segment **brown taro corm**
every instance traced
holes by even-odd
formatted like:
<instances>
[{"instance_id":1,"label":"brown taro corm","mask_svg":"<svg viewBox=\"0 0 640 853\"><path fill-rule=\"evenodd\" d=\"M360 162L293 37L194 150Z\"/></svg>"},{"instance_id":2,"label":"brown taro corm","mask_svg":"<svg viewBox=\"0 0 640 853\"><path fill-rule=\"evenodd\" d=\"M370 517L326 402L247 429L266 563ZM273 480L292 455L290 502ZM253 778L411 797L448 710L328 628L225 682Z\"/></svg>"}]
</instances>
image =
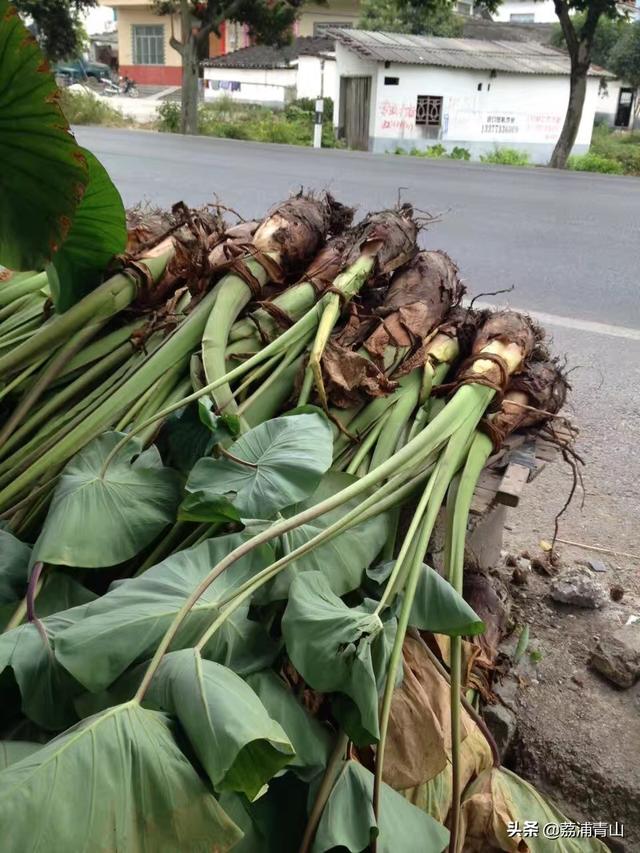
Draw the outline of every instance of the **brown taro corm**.
<instances>
[{"instance_id":1,"label":"brown taro corm","mask_svg":"<svg viewBox=\"0 0 640 853\"><path fill-rule=\"evenodd\" d=\"M339 235L350 224L354 211L338 202L328 193L320 197L300 194L277 205L271 209L253 236L253 246L263 252L278 255L284 276L288 279L301 274L324 243L329 235Z\"/></svg>"},{"instance_id":2,"label":"brown taro corm","mask_svg":"<svg viewBox=\"0 0 640 853\"><path fill-rule=\"evenodd\" d=\"M499 344L497 356L508 362L511 374L521 370L524 364L539 343L543 336L543 330L528 316L514 311L504 310L489 314L488 318L480 325L472 347L472 355L477 356L488 346ZM486 361L482 366L482 376L499 388L508 383L508 378L498 364L488 365ZM482 359L478 359L463 372L459 380L473 381L478 376L478 363Z\"/></svg>"},{"instance_id":3,"label":"brown taro corm","mask_svg":"<svg viewBox=\"0 0 640 853\"><path fill-rule=\"evenodd\" d=\"M407 203L397 209L386 210L370 214L350 230L349 237L353 240L353 244L345 260L345 266L350 266L363 255L375 255L376 264L375 275L385 275L394 271L407 262L416 252L417 225L413 219L413 207Z\"/></svg>"},{"instance_id":4,"label":"brown taro corm","mask_svg":"<svg viewBox=\"0 0 640 853\"><path fill-rule=\"evenodd\" d=\"M518 429L524 429L538 425L548 420L550 416L558 413L564 404L570 386L557 363L551 360L529 362L522 372L512 377L499 410L491 417L489 431L495 445L501 444L508 435Z\"/></svg>"},{"instance_id":5,"label":"brown taro corm","mask_svg":"<svg viewBox=\"0 0 640 853\"><path fill-rule=\"evenodd\" d=\"M332 285L335 279L343 268L345 253L350 243L347 236L338 236L331 239L316 255L307 268L300 280L302 283L307 282L311 284L318 295Z\"/></svg>"},{"instance_id":6,"label":"brown taro corm","mask_svg":"<svg viewBox=\"0 0 640 853\"><path fill-rule=\"evenodd\" d=\"M383 303L375 313L384 319L367 338L363 345L373 357L383 358L387 347L410 347L419 344L443 322L451 309L459 303L464 292L464 288L460 280L457 267L446 253L439 251L421 251L395 273Z\"/></svg>"}]
</instances>

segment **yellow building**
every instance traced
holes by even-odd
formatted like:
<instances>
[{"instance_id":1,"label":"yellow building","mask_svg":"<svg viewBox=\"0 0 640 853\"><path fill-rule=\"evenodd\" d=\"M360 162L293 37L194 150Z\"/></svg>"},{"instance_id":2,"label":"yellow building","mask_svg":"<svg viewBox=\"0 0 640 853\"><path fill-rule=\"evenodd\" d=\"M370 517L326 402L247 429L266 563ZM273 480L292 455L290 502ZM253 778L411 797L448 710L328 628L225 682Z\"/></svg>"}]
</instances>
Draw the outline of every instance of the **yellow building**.
<instances>
[{"instance_id":1,"label":"yellow building","mask_svg":"<svg viewBox=\"0 0 640 853\"><path fill-rule=\"evenodd\" d=\"M99 0L100 5L114 8L117 20L118 40L118 53L120 74L129 76L139 84L170 85L181 85L181 56L169 45L172 29L171 16L158 16L153 13L152 3L139 0ZM342 27L355 25L359 18L360 0L328 0L326 4L310 3L304 5L294 27L294 36L321 35L324 29L334 26ZM220 36L211 35L209 42L209 56L217 56L251 45L247 27L227 21L221 28ZM173 17L173 31L177 39L181 36L179 14Z\"/></svg>"}]
</instances>

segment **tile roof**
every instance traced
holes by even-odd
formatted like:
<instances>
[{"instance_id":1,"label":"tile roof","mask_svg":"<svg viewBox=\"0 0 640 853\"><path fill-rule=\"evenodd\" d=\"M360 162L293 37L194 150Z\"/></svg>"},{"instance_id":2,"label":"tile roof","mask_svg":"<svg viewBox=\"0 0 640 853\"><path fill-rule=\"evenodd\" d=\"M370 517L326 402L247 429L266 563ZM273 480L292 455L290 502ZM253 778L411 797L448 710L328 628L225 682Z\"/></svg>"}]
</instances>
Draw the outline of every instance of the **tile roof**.
<instances>
[{"instance_id":1,"label":"tile roof","mask_svg":"<svg viewBox=\"0 0 640 853\"><path fill-rule=\"evenodd\" d=\"M334 38L318 37L300 37L293 40L290 44L279 47L264 45L255 45L202 61L202 65L209 67L259 69L265 69L286 68L301 55L309 55L316 56L335 51L335 42Z\"/></svg>"}]
</instances>

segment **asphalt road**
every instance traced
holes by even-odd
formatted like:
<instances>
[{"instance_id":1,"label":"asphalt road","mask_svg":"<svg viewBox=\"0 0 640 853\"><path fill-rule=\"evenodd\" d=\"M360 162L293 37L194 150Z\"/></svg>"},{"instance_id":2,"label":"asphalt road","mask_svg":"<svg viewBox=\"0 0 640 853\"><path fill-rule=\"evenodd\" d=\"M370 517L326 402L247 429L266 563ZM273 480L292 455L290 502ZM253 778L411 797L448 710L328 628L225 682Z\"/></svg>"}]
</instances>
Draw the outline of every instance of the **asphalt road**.
<instances>
[{"instance_id":1,"label":"asphalt road","mask_svg":"<svg viewBox=\"0 0 640 853\"><path fill-rule=\"evenodd\" d=\"M567 317L640 329L640 179L472 164L333 150L318 151L297 147L113 129L81 127L76 130L79 141L93 151L107 167L129 205L144 199L166 206L181 199L192 206L212 200L213 194L248 217L262 214L268 206L301 186L331 190L339 199L357 205L361 213L395 204L399 194L417 207L443 217L421 238L424 245L447 250L458 264L473 294L515 286L513 293L496 299L519 307Z\"/></svg>"}]
</instances>

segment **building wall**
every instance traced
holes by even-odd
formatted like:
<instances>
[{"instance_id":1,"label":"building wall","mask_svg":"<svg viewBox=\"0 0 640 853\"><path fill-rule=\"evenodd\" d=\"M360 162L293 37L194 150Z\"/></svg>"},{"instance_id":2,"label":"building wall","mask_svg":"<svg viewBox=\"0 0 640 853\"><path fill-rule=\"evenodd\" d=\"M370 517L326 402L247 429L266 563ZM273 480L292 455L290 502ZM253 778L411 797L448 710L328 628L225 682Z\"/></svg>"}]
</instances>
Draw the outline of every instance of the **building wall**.
<instances>
[{"instance_id":1,"label":"building wall","mask_svg":"<svg viewBox=\"0 0 640 853\"><path fill-rule=\"evenodd\" d=\"M370 116L370 149L377 152L420 149L439 143L449 150L456 146L467 148L475 158L500 146L526 150L534 163L547 163L562 127L568 101L569 76L534 75L498 73L494 78L487 72L412 65L393 64L388 68L362 60L351 52L338 50L338 75L373 74ZM582 120L574 149L575 154L588 150L595 113L598 107L600 80L592 76L589 80ZM441 125L432 129L416 124L416 107L418 95L442 98ZM398 78L398 85L385 85L385 78ZM345 52L349 54L348 61L341 62ZM336 105L336 118L340 113Z\"/></svg>"},{"instance_id":2,"label":"building wall","mask_svg":"<svg viewBox=\"0 0 640 853\"><path fill-rule=\"evenodd\" d=\"M281 107L294 98L297 73L296 68L284 69L241 69L204 67L204 101L213 101L226 96L237 102L262 104L266 106ZM212 88L215 81L239 84L239 88Z\"/></svg>"},{"instance_id":3,"label":"building wall","mask_svg":"<svg viewBox=\"0 0 640 853\"><path fill-rule=\"evenodd\" d=\"M338 129L340 122L340 77L359 76L368 76L372 77L371 88L371 103L369 127L369 136L372 141L375 136L376 130L375 110L373 106L377 101L378 71L378 63L371 60L362 59L339 43L336 43L336 78L334 104L334 126Z\"/></svg>"},{"instance_id":4,"label":"building wall","mask_svg":"<svg viewBox=\"0 0 640 853\"><path fill-rule=\"evenodd\" d=\"M170 46L171 24L169 16L156 16L148 5L131 5L126 3L118 6L118 49L120 73L132 77L137 83L164 85L180 85L182 77L180 55ZM144 65L134 64L132 27L136 25L159 25L164 27L164 65ZM174 30L176 38L180 38L180 25L179 16L174 16Z\"/></svg>"},{"instance_id":5,"label":"building wall","mask_svg":"<svg viewBox=\"0 0 640 853\"><path fill-rule=\"evenodd\" d=\"M297 97L316 98L320 96L336 99L336 60L324 59L324 73L321 67L322 60L318 57L310 56L300 56L298 60L298 68L296 84L297 88Z\"/></svg>"},{"instance_id":6,"label":"building wall","mask_svg":"<svg viewBox=\"0 0 640 853\"><path fill-rule=\"evenodd\" d=\"M504 0L492 16L495 21L502 22L508 22L513 21L512 15L534 15L530 22L539 23L558 23L553 0L518 0ZM515 22L523 19L515 17Z\"/></svg>"},{"instance_id":7,"label":"building wall","mask_svg":"<svg viewBox=\"0 0 640 853\"><path fill-rule=\"evenodd\" d=\"M316 24L332 24L342 26L347 25L356 26L360 16L360 0L330 0L325 4L310 3L303 6L300 16L295 28L295 34L301 36L313 36Z\"/></svg>"}]
</instances>

